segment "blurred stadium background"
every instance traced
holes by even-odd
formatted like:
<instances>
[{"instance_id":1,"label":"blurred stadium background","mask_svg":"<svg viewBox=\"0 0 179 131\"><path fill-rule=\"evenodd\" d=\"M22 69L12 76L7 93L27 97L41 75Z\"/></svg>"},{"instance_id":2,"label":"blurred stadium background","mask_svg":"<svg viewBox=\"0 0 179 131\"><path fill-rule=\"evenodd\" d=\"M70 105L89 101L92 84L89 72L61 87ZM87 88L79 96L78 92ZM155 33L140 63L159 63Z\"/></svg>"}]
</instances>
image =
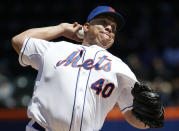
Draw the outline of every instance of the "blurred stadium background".
<instances>
[{"instance_id":1,"label":"blurred stadium background","mask_svg":"<svg viewBox=\"0 0 179 131\"><path fill-rule=\"evenodd\" d=\"M67 22L72 23L76 21L82 24L84 23L90 11L98 5L109 5L113 7L123 15L126 21L126 25L120 34L114 46L109 50L115 55L116 55L129 65L136 75L139 80L149 85L156 90L160 92L163 104L166 110L166 126L158 131L179 131L179 125L177 124L179 121L179 10L178 6L179 2L175 0L166 1L162 0L138 1L120 0L91 0L87 1L83 0L35 0L37 1L29 0L20 1L18 0L0 0L0 13L1 17L0 22L0 97L0 131L12 131L10 130L24 131L28 120L26 114L26 108L31 98L35 78L37 72L29 67L25 68L21 67L18 62L18 56L12 48L11 45L11 38L15 35L30 28L49 26L57 25L62 22ZM103 127L102 131L110 130L115 131L119 130L126 131L136 131L139 129L135 129L125 122L119 110L114 109L109 114ZM68 40L64 38L60 38L56 40Z\"/></svg>"}]
</instances>

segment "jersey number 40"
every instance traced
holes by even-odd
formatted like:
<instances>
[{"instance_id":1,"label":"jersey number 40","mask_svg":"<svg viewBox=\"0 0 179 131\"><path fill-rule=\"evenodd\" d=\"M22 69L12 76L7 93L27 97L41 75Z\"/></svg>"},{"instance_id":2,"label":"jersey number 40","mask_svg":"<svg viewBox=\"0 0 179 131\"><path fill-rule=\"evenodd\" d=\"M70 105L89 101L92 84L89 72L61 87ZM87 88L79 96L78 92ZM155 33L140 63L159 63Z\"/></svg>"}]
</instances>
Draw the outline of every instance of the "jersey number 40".
<instances>
[{"instance_id":1,"label":"jersey number 40","mask_svg":"<svg viewBox=\"0 0 179 131\"><path fill-rule=\"evenodd\" d=\"M106 80L102 79L100 79L96 81L91 85L91 89L95 90L97 95L99 95L101 92L102 97L105 98L109 97L110 96L112 92L115 87L113 83L107 83L104 87L103 89L104 81Z\"/></svg>"}]
</instances>

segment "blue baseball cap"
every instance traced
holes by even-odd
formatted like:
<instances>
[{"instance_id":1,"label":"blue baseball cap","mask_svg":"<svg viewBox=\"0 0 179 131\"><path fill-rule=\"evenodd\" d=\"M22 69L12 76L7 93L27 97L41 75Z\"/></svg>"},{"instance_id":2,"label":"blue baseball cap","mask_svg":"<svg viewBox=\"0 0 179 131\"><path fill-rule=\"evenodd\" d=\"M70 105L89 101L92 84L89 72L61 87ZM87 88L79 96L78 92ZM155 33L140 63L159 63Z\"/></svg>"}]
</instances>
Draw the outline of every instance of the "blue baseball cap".
<instances>
[{"instance_id":1,"label":"blue baseball cap","mask_svg":"<svg viewBox=\"0 0 179 131\"><path fill-rule=\"evenodd\" d=\"M123 27L125 23L124 20L123 16L119 13L115 11L112 7L108 6L98 6L92 10L89 15L87 19L87 23L88 22L97 17L98 16L102 16L100 15L104 16L102 15L107 16L108 16L108 15L113 17L114 19L117 23L118 28L121 30Z\"/></svg>"}]
</instances>

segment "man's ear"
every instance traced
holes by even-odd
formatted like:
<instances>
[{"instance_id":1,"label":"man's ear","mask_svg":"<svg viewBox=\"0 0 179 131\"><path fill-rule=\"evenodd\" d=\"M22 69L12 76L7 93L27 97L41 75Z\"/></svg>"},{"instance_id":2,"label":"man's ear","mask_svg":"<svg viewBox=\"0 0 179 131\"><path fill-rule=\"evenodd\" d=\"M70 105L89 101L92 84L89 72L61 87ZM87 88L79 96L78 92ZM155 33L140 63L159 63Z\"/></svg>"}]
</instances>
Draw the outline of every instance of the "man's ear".
<instances>
[{"instance_id":1,"label":"man's ear","mask_svg":"<svg viewBox=\"0 0 179 131\"><path fill-rule=\"evenodd\" d=\"M86 22L83 27L84 31L84 32L88 32L90 24L88 23L90 22Z\"/></svg>"}]
</instances>

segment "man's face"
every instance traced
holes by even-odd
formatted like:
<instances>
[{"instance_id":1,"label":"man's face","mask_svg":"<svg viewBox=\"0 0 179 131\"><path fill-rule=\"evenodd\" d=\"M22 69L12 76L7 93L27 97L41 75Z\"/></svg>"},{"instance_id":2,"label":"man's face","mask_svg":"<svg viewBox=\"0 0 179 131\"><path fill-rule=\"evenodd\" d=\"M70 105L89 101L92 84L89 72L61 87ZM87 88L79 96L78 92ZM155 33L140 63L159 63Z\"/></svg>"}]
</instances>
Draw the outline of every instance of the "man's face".
<instances>
[{"instance_id":1,"label":"man's face","mask_svg":"<svg viewBox=\"0 0 179 131\"><path fill-rule=\"evenodd\" d=\"M102 47L107 49L108 48L112 46L114 42L116 30L117 25L113 18L111 17L98 17L94 19L89 22L87 37L87 38L92 46L92 44L95 44Z\"/></svg>"}]
</instances>

